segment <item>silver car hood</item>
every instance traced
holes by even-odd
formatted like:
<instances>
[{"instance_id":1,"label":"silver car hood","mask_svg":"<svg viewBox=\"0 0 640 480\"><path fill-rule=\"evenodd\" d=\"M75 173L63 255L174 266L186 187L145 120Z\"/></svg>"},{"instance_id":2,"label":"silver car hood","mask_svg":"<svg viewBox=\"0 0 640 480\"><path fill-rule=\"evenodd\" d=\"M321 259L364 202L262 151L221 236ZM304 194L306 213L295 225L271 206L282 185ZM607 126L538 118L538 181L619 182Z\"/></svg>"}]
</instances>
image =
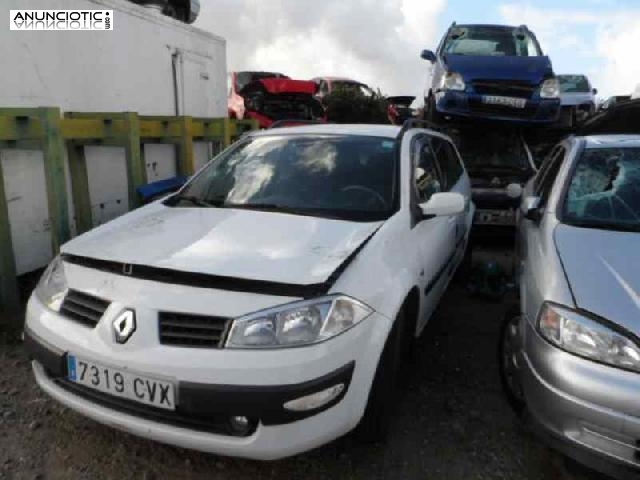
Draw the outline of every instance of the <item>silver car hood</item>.
<instances>
[{"instance_id":1,"label":"silver car hood","mask_svg":"<svg viewBox=\"0 0 640 480\"><path fill-rule=\"evenodd\" d=\"M619 325L640 336L640 258L638 254L640 242L640 234L573 227L566 225L559 225L555 231L555 241L573 294L578 307L604 318Z\"/></svg>"},{"instance_id":2,"label":"silver car hood","mask_svg":"<svg viewBox=\"0 0 640 480\"><path fill-rule=\"evenodd\" d=\"M561 105L574 106L583 104L588 103L595 103L595 98L592 93L584 92L586 93L579 92L581 93L561 93L560 95Z\"/></svg>"}]
</instances>

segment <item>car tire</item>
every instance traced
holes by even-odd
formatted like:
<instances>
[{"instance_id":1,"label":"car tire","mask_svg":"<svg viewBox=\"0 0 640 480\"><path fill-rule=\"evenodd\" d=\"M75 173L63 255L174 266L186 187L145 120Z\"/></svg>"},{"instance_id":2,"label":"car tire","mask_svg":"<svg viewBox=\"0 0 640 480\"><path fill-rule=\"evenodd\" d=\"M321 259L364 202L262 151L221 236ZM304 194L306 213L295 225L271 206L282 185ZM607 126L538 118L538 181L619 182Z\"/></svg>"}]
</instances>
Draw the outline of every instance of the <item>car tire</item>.
<instances>
[{"instance_id":1,"label":"car tire","mask_svg":"<svg viewBox=\"0 0 640 480\"><path fill-rule=\"evenodd\" d=\"M403 362L403 347L406 343L406 319L404 305L395 319L394 324L385 344L374 378L363 417L354 432L358 441L365 443L383 442L387 437L395 406L398 387L398 382L400 367Z\"/></svg>"},{"instance_id":2,"label":"car tire","mask_svg":"<svg viewBox=\"0 0 640 480\"><path fill-rule=\"evenodd\" d=\"M498 357L500 377L503 390L510 406L519 417L523 416L526 406L523 388L519 376L517 360L515 356L517 352L519 324L521 320L521 314L519 305L514 305L507 310L500 331L498 350Z\"/></svg>"}]
</instances>

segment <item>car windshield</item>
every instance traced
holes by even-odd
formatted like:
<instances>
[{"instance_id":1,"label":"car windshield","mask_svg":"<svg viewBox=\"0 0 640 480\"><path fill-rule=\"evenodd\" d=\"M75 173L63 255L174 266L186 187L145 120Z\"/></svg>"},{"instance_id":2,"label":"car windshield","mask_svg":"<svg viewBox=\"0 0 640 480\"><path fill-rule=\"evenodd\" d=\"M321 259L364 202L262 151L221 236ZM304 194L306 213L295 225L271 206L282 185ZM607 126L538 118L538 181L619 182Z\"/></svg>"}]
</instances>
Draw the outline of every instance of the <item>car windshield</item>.
<instances>
[{"instance_id":1,"label":"car windshield","mask_svg":"<svg viewBox=\"0 0 640 480\"><path fill-rule=\"evenodd\" d=\"M559 81L561 92L566 93L587 93L591 91L589 83L586 77L582 75L561 75L557 77Z\"/></svg>"},{"instance_id":2,"label":"car windshield","mask_svg":"<svg viewBox=\"0 0 640 480\"><path fill-rule=\"evenodd\" d=\"M572 178L570 182L563 210L563 222L586 227L640 232L640 148L603 148L601 149L586 149L578 161Z\"/></svg>"},{"instance_id":3,"label":"car windshield","mask_svg":"<svg viewBox=\"0 0 640 480\"><path fill-rule=\"evenodd\" d=\"M373 91L368 86L356 82L348 81L333 81L332 86L334 91L343 91L355 94L366 96L373 96Z\"/></svg>"},{"instance_id":4,"label":"car windshield","mask_svg":"<svg viewBox=\"0 0 640 480\"><path fill-rule=\"evenodd\" d=\"M236 76L236 90L240 91L249 84L256 81L263 79L272 78L282 78L286 79L288 77L280 73L266 72L238 72Z\"/></svg>"},{"instance_id":5,"label":"car windshield","mask_svg":"<svg viewBox=\"0 0 640 480\"><path fill-rule=\"evenodd\" d=\"M528 155L522 140L517 134L494 134L486 133L480 136L465 135L460 138L458 144L465 166L472 175L484 171L508 170L522 172L532 170Z\"/></svg>"},{"instance_id":6,"label":"car windshield","mask_svg":"<svg viewBox=\"0 0 640 480\"><path fill-rule=\"evenodd\" d=\"M444 54L457 55L490 56L538 56L542 55L534 38L528 31L520 27L478 26L461 27L453 27L449 32L443 50Z\"/></svg>"},{"instance_id":7,"label":"car windshield","mask_svg":"<svg viewBox=\"0 0 640 480\"><path fill-rule=\"evenodd\" d=\"M367 136L345 135L291 135L291 134L249 137L216 158L183 189L167 201L166 205L251 209L359 221L374 221L386 219L395 211L397 190L396 147L395 139Z\"/></svg>"}]
</instances>

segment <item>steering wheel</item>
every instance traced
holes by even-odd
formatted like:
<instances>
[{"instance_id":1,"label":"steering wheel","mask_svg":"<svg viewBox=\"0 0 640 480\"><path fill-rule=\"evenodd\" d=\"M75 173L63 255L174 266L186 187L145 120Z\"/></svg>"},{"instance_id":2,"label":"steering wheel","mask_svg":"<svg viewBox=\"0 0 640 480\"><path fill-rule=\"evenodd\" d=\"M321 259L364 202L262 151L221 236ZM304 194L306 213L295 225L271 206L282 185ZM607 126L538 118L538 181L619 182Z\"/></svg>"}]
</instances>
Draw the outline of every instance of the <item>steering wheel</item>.
<instances>
[{"instance_id":1,"label":"steering wheel","mask_svg":"<svg viewBox=\"0 0 640 480\"><path fill-rule=\"evenodd\" d=\"M388 209L388 205L386 201L379 192L377 192L371 188L360 185L352 185L343 188L339 191L346 193L354 191L358 191L367 193L371 198L375 198L383 207L384 209Z\"/></svg>"}]
</instances>

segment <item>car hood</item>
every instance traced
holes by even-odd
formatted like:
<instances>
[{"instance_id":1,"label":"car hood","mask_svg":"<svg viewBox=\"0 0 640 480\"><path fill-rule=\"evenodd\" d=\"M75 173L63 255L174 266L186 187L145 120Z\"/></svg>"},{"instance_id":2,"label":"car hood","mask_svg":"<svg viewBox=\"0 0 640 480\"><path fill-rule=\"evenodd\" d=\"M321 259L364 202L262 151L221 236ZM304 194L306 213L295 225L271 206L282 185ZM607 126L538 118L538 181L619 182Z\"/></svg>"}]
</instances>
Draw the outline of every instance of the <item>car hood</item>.
<instances>
[{"instance_id":1,"label":"car hood","mask_svg":"<svg viewBox=\"0 0 640 480\"><path fill-rule=\"evenodd\" d=\"M315 95L317 88L317 86L314 82L308 81L274 78L260 79L259 81L269 93L273 94L292 93Z\"/></svg>"},{"instance_id":2,"label":"car hood","mask_svg":"<svg viewBox=\"0 0 640 480\"><path fill-rule=\"evenodd\" d=\"M632 100L616 104L605 110L591 117L585 121L577 133L581 135L612 134L635 134L640 133L640 99L638 100Z\"/></svg>"},{"instance_id":3,"label":"car hood","mask_svg":"<svg viewBox=\"0 0 640 480\"><path fill-rule=\"evenodd\" d=\"M635 334L640 336L640 269L633 259L637 257L637 247L640 242L640 234L581 228L564 225L559 225L555 232L556 245L569 283L578 307L620 325Z\"/></svg>"},{"instance_id":4,"label":"car hood","mask_svg":"<svg viewBox=\"0 0 640 480\"><path fill-rule=\"evenodd\" d=\"M590 93L576 93L573 92L569 93L561 93L560 97L561 105L566 105L571 106L580 105L584 103L594 103L594 96Z\"/></svg>"},{"instance_id":5,"label":"car hood","mask_svg":"<svg viewBox=\"0 0 640 480\"><path fill-rule=\"evenodd\" d=\"M269 212L211 208L172 208L156 203L117 219L71 241L62 247L62 253L71 255L115 262L236 278L269 281L301 285L322 283L361 245L378 229L382 222L362 223Z\"/></svg>"},{"instance_id":6,"label":"car hood","mask_svg":"<svg viewBox=\"0 0 640 480\"><path fill-rule=\"evenodd\" d=\"M528 82L535 85L540 84L544 79L553 75L551 62L548 56L527 57L521 56L486 56L464 55L446 55L445 62L448 70L462 75L465 80L514 80Z\"/></svg>"}]
</instances>

